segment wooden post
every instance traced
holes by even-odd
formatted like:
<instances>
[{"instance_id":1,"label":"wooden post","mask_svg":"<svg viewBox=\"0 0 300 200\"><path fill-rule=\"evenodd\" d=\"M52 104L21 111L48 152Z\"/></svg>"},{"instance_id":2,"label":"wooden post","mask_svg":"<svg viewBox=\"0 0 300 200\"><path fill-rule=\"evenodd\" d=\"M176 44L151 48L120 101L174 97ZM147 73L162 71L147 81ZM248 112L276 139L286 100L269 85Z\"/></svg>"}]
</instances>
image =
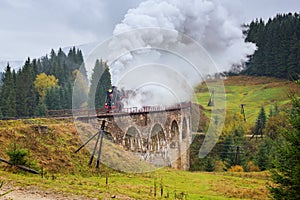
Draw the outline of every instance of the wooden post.
<instances>
[{"instance_id":1,"label":"wooden post","mask_svg":"<svg viewBox=\"0 0 300 200\"><path fill-rule=\"evenodd\" d=\"M209 102L208 101L208 106L214 106L214 92L215 94L214 90L212 90Z\"/></svg>"},{"instance_id":2,"label":"wooden post","mask_svg":"<svg viewBox=\"0 0 300 200\"><path fill-rule=\"evenodd\" d=\"M241 104L241 114L242 114L244 118L244 122L246 122L245 109L243 108L247 105L245 104Z\"/></svg>"}]
</instances>

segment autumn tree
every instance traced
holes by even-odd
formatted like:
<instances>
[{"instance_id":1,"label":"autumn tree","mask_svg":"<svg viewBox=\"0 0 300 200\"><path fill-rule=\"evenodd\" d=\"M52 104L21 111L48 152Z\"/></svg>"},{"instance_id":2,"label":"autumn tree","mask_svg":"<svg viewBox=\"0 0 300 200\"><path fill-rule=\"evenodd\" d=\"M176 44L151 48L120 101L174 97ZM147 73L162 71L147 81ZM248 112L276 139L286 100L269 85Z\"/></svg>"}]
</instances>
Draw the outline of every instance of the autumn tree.
<instances>
[{"instance_id":1,"label":"autumn tree","mask_svg":"<svg viewBox=\"0 0 300 200\"><path fill-rule=\"evenodd\" d=\"M56 79L56 77L52 75L47 75L44 73L38 74L34 82L34 86L38 93L40 97L40 100L43 100L46 94L47 90L48 90L52 87L56 87L58 83L58 79Z\"/></svg>"},{"instance_id":2,"label":"autumn tree","mask_svg":"<svg viewBox=\"0 0 300 200\"><path fill-rule=\"evenodd\" d=\"M238 165L242 165L246 170L246 141L244 136L250 131L248 126L244 121L242 114L238 113L233 114L235 115L229 114L227 115L224 129L220 138L220 142L218 144L220 147L220 159L225 162L227 168L230 168L231 166Z\"/></svg>"},{"instance_id":3,"label":"autumn tree","mask_svg":"<svg viewBox=\"0 0 300 200\"><path fill-rule=\"evenodd\" d=\"M87 77L85 73L81 71L77 70L74 70L73 75L75 79L73 92L72 101L72 108L77 109L88 106L87 105L88 95L88 86Z\"/></svg>"}]
</instances>

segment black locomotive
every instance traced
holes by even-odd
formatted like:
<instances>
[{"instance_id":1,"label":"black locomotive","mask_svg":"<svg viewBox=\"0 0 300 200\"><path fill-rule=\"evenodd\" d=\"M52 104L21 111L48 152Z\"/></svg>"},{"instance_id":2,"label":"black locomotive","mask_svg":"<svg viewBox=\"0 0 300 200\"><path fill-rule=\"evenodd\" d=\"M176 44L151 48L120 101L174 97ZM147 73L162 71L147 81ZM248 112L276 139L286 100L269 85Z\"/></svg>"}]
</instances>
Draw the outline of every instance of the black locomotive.
<instances>
[{"instance_id":1,"label":"black locomotive","mask_svg":"<svg viewBox=\"0 0 300 200\"><path fill-rule=\"evenodd\" d=\"M125 97L124 92L123 90L119 91L116 86L112 86L112 88L107 90L106 95L105 103L104 108L105 108L107 113L115 111L121 111L123 107L122 99Z\"/></svg>"}]
</instances>

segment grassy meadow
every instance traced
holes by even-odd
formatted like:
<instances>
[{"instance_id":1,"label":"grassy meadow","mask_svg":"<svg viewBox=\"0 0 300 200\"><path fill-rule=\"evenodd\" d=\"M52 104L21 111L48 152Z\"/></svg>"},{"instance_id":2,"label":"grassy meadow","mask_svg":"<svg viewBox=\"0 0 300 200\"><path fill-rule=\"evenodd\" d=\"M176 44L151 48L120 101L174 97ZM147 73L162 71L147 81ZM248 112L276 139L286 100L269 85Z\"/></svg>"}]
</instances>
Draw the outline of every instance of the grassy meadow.
<instances>
[{"instance_id":1,"label":"grassy meadow","mask_svg":"<svg viewBox=\"0 0 300 200\"><path fill-rule=\"evenodd\" d=\"M267 172L236 173L222 172L224 173L192 172L181 171L170 169L162 169L153 173L135 174L125 174L114 172L106 173L104 172L88 176L55 174L56 175L42 178L38 175L13 174L5 171L0 170L0 176L3 181L14 183L12 185L27 188L37 188L41 190L53 193L61 193L65 195L72 194L78 195L86 198L109 199L113 197L120 199L268 199L268 192L265 186L269 181L269 176Z\"/></svg>"},{"instance_id":2,"label":"grassy meadow","mask_svg":"<svg viewBox=\"0 0 300 200\"><path fill-rule=\"evenodd\" d=\"M257 117L261 107L263 106L268 114L271 107L272 107L277 103L278 106L283 108L288 105L289 101L289 97L288 96L289 92L294 91L299 92L295 83L288 81L280 79L265 77L234 76L224 80L225 93L226 99L226 112L234 113L242 111L241 110L240 104L245 104L245 112L246 118L248 123L254 123ZM204 107L204 111L208 116L210 113L211 107L208 107L207 105L210 98L210 94L206 88L206 84L202 84L197 87L196 90L197 91L196 96L197 102ZM216 88L215 97L218 98L218 92L218 88Z\"/></svg>"}]
</instances>

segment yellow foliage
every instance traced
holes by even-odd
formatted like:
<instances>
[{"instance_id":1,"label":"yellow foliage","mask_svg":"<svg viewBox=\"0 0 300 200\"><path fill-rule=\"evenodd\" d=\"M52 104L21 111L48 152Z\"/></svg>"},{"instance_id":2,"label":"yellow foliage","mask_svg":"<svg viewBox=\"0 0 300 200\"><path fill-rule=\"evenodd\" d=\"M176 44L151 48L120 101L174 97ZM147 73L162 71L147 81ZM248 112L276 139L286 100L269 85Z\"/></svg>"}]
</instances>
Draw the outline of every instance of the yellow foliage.
<instances>
[{"instance_id":1,"label":"yellow foliage","mask_svg":"<svg viewBox=\"0 0 300 200\"><path fill-rule=\"evenodd\" d=\"M77 69L73 71L73 76L75 79L73 91L73 108L82 108L87 106L88 91L89 89L87 80L84 74L83 74L78 70Z\"/></svg>"},{"instance_id":2,"label":"yellow foliage","mask_svg":"<svg viewBox=\"0 0 300 200\"><path fill-rule=\"evenodd\" d=\"M214 171L218 172L222 172L225 171L226 167L224 163L225 162L220 161L216 161L214 165L215 166L214 169L215 167Z\"/></svg>"},{"instance_id":3,"label":"yellow foliage","mask_svg":"<svg viewBox=\"0 0 300 200\"><path fill-rule=\"evenodd\" d=\"M244 171L243 167L239 165L234 165L236 166L232 166L227 170L230 172L244 172Z\"/></svg>"},{"instance_id":4,"label":"yellow foliage","mask_svg":"<svg viewBox=\"0 0 300 200\"><path fill-rule=\"evenodd\" d=\"M222 132L222 136L226 136L233 133L234 131L239 129L242 130L243 130L244 135L250 134L251 132L250 124L244 122L244 119L242 114L238 112L234 113L228 112L226 115L225 125L224 126Z\"/></svg>"},{"instance_id":5,"label":"yellow foliage","mask_svg":"<svg viewBox=\"0 0 300 200\"><path fill-rule=\"evenodd\" d=\"M35 88L39 94L42 100L45 97L47 90L51 88L52 87L56 87L58 83L58 79L56 79L56 77L52 75L47 75L44 73L40 73L42 74L37 75L35 80L34 83Z\"/></svg>"},{"instance_id":6,"label":"yellow foliage","mask_svg":"<svg viewBox=\"0 0 300 200\"><path fill-rule=\"evenodd\" d=\"M256 165L251 161L249 161L248 164L248 168L249 172L259 172L260 170L258 166Z\"/></svg>"}]
</instances>

